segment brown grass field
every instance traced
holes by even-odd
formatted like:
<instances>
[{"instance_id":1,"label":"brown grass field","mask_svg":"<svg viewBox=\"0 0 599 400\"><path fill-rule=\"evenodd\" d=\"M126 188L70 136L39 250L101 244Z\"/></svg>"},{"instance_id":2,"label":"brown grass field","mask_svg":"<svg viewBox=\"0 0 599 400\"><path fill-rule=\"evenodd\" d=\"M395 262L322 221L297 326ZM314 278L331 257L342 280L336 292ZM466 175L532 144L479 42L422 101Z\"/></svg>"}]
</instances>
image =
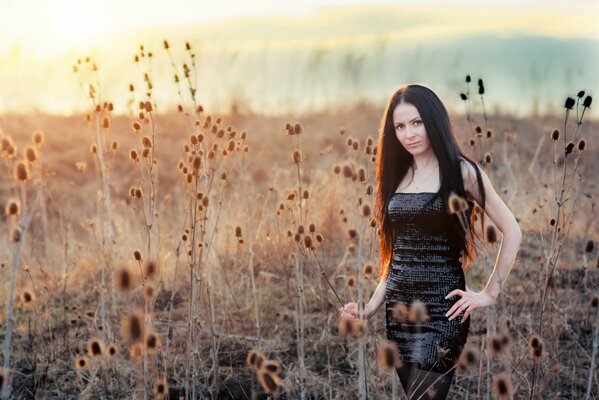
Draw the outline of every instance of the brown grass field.
<instances>
[{"instance_id":1,"label":"brown grass field","mask_svg":"<svg viewBox=\"0 0 599 400\"><path fill-rule=\"evenodd\" d=\"M368 399L391 398L394 384L399 398L404 398L396 376L384 371L377 361L377 350L385 340L384 311L379 310L361 334L339 334L339 302L326 277L344 303L357 300L359 288L367 301L378 283L378 235L362 205L373 206L376 184L373 159L382 107L364 104L351 109L277 118L252 115L209 115L209 111L161 114L147 108L133 117L112 114L106 104L86 116L0 115L3 143L0 182L0 204L3 210L0 243L0 341L5 344L11 331L9 351L3 346L2 386L11 382L13 398L83 399L172 398L263 399L358 399L358 380L364 376ZM564 115L519 120L505 115L474 116L472 127L463 115L452 114L454 130L463 148L476 159L490 152L492 159L480 164L519 221L525 238L496 307L474 311L467 343L478 357L454 378L449 399L583 399L591 385L591 398L597 398L597 347L599 342L597 183L599 164L597 123L585 118L575 138L576 114L572 110L564 133ZM466 275L468 286L482 291L500 245L479 241L479 256ZM300 135L288 135L283 126L301 124ZM507 381L508 393L501 398L497 386L500 379ZM251 349L272 361L247 360ZM559 213L556 205L562 188L567 189ZM565 158L564 145L572 139L574 148ZM475 125L482 125L482 138L472 132ZM39 129L44 134L40 144L33 139ZM364 345L365 361L360 363L359 348ZM488 346L503 337L499 350ZM559 140L551 140L552 130L559 129ZM372 275L362 272L367 264L374 268Z\"/></svg>"}]
</instances>

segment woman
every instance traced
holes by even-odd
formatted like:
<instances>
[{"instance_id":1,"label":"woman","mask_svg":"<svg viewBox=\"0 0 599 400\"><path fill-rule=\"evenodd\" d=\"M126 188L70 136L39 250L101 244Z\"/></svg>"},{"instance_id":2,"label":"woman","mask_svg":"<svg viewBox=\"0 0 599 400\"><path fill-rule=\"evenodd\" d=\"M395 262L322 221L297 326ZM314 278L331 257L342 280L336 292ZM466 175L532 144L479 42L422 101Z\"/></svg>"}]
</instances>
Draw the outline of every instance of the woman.
<instances>
[{"instance_id":1,"label":"woman","mask_svg":"<svg viewBox=\"0 0 599 400\"><path fill-rule=\"evenodd\" d=\"M445 399L454 375L455 366L466 341L470 323L469 316L476 309L493 305L511 268L521 240L521 231L515 218L493 188L486 174L471 160L462 153L453 134L447 111L434 92L422 85L407 85L399 88L391 98L382 118L378 139L377 176L378 183L376 209L380 229L381 281L363 311L365 318L370 318L385 301L386 305L386 325L387 339L397 342L402 365L397 371L404 390L410 399ZM483 291L475 292L466 287L464 273L472 259L475 215L474 201L482 208L480 220L484 229L484 211L504 235L494 269ZM342 307L340 312L359 319L358 304L351 302ZM465 205L460 213L448 206L450 195L453 208ZM421 309L425 305L425 315L409 312Z\"/></svg>"}]
</instances>

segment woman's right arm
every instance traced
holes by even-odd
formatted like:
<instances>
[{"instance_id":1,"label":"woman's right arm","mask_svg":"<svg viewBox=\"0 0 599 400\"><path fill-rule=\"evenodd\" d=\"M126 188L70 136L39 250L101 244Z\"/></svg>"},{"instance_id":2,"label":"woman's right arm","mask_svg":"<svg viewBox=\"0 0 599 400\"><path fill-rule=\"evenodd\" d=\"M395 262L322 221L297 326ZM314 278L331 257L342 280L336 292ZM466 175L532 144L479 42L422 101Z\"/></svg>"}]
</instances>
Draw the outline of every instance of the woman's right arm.
<instances>
[{"instance_id":1,"label":"woman's right arm","mask_svg":"<svg viewBox=\"0 0 599 400\"><path fill-rule=\"evenodd\" d=\"M386 287L387 276L384 276L379 283L375 291L371 297L369 302L365 307L364 312L367 319L373 316L379 308L385 301Z\"/></svg>"}]
</instances>

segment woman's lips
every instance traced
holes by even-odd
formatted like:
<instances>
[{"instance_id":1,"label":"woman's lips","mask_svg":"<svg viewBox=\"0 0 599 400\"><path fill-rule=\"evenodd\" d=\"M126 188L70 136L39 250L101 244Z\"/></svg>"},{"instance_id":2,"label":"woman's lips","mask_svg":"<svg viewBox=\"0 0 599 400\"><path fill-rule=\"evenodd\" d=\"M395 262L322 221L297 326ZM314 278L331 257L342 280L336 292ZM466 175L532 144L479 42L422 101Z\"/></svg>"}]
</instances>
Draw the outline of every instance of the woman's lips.
<instances>
[{"instance_id":1,"label":"woman's lips","mask_svg":"<svg viewBox=\"0 0 599 400\"><path fill-rule=\"evenodd\" d=\"M408 144L405 146L409 147L413 147L421 143L422 142L415 142L413 143Z\"/></svg>"}]
</instances>

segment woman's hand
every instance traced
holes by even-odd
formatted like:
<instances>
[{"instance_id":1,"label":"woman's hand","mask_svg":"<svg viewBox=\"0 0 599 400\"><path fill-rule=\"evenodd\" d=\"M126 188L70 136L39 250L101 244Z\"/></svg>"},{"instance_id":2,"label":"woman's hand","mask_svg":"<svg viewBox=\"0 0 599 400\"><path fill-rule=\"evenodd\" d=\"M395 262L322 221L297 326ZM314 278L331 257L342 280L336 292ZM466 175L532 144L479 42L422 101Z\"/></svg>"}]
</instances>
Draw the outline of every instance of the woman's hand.
<instances>
[{"instance_id":1,"label":"woman's hand","mask_svg":"<svg viewBox=\"0 0 599 400\"><path fill-rule=\"evenodd\" d=\"M348 316L357 319L359 319L359 311L357 303L353 302L351 302L344 305L344 306L340 308L341 316L342 317Z\"/></svg>"},{"instance_id":2,"label":"woman's hand","mask_svg":"<svg viewBox=\"0 0 599 400\"><path fill-rule=\"evenodd\" d=\"M452 290L446 297L446 299L455 295L461 296L461 299L454 304L445 315L450 320L458 316L461 312L465 310L465 312L461 322L464 322L469 316L474 309L494 305L497 299L483 291L483 292L478 293L466 288L466 291L458 289Z\"/></svg>"}]
</instances>

